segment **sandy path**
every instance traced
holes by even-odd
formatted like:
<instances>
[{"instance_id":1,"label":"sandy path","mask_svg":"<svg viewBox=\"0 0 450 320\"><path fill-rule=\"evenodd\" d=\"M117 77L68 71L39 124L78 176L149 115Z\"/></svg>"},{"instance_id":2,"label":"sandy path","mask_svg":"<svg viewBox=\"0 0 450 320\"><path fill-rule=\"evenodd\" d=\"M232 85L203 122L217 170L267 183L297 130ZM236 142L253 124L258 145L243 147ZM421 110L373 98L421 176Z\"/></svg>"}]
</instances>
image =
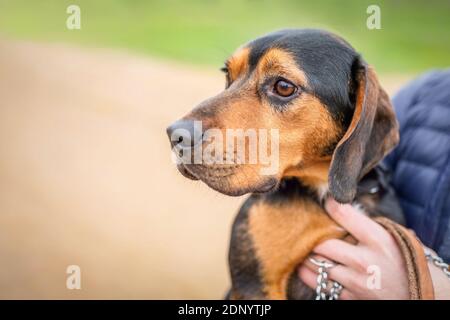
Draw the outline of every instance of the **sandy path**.
<instances>
[{"instance_id":1,"label":"sandy path","mask_svg":"<svg viewBox=\"0 0 450 320\"><path fill-rule=\"evenodd\" d=\"M225 197L210 190L203 185L182 178L171 163L168 141L164 130L167 124L186 112L198 101L224 88L222 76L217 72L196 69L105 50L78 49L65 46L19 42L9 42L2 40L0 46L0 298L220 298L228 286L226 255L230 223L242 199ZM66 290L66 267L72 264L80 265L82 273L82 290ZM385 78L392 93L406 78Z\"/></svg>"}]
</instances>

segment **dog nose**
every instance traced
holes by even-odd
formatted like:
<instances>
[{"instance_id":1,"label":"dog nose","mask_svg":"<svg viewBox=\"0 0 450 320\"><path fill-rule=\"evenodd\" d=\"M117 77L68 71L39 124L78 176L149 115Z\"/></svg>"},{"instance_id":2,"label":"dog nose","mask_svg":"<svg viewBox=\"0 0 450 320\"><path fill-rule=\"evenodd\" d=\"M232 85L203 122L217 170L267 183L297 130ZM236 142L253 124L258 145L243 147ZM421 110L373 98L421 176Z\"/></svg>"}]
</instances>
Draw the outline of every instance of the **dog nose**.
<instances>
[{"instance_id":1,"label":"dog nose","mask_svg":"<svg viewBox=\"0 0 450 320\"><path fill-rule=\"evenodd\" d=\"M174 123L167 128L167 133L173 147L178 146L184 148L189 148L193 147L202 140L202 131L200 126L193 121L183 120L179 120Z\"/></svg>"}]
</instances>

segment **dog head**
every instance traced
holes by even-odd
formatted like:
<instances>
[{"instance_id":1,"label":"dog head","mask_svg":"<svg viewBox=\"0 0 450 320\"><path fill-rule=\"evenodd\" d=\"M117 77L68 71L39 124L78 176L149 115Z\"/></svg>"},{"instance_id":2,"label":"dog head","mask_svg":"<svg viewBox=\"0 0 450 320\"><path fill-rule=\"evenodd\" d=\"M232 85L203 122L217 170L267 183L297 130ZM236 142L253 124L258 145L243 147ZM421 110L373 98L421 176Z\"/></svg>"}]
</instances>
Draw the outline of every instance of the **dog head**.
<instances>
[{"instance_id":1,"label":"dog head","mask_svg":"<svg viewBox=\"0 0 450 320\"><path fill-rule=\"evenodd\" d=\"M350 202L355 195L358 181L366 173L394 147L398 140L397 123L388 96L379 84L375 72L346 41L326 31L305 29L301 30L284 30L261 37L239 48L225 63L226 87L224 91L200 104L182 119L171 125L167 130L174 150L183 160L178 163L179 172L192 179L200 179L217 191L230 195L240 195L250 192L265 192L275 189L284 177L299 177L303 183L321 192L329 192L339 202ZM274 155L276 164L274 170L264 170L269 165L260 155ZM212 160L204 161L205 149ZM219 136L224 138L219 144Z\"/></svg>"}]
</instances>

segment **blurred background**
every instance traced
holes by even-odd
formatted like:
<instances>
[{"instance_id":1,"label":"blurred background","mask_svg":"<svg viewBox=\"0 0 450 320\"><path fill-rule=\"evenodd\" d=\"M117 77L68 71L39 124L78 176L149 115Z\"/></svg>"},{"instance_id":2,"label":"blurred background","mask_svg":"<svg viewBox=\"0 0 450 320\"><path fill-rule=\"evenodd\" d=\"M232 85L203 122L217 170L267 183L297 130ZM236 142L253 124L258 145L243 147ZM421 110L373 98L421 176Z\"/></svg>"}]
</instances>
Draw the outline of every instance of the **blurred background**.
<instances>
[{"instance_id":1,"label":"blurred background","mask_svg":"<svg viewBox=\"0 0 450 320\"><path fill-rule=\"evenodd\" d=\"M450 1L441 0L343 1L322 0L308 1L193 1L150 1L128 0L64 1L0 0L0 298L51 298L74 299L84 298L187 299L221 298L229 285L226 257L231 223L243 198L230 198L210 190L201 183L189 181L178 174L171 161L169 143L165 133L166 126L187 112L197 103L223 89L223 75L218 71L229 54L242 44L264 33L288 27L317 27L336 32L348 40L378 71L382 84L391 95L409 80L426 70L450 66ZM369 30L366 26L367 6L377 4L381 10L381 30ZM81 30L70 30L66 27L67 7L74 4L81 8ZM66 269L70 264L81 267L81 290L68 290Z\"/></svg>"}]
</instances>

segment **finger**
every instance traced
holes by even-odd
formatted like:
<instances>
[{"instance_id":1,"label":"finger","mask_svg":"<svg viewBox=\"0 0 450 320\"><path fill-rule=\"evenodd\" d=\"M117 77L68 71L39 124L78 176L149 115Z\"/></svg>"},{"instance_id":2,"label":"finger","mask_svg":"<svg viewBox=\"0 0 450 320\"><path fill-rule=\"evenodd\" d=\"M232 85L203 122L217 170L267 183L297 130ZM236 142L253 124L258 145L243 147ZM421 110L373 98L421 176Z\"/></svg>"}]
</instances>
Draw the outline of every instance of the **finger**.
<instances>
[{"instance_id":1,"label":"finger","mask_svg":"<svg viewBox=\"0 0 450 320\"><path fill-rule=\"evenodd\" d=\"M301 266L298 270L298 275L303 282L309 287L314 290L316 289L317 281L317 273L316 273L307 267L305 266Z\"/></svg>"},{"instance_id":2,"label":"finger","mask_svg":"<svg viewBox=\"0 0 450 320\"><path fill-rule=\"evenodd\" d=\"M339 204L334 199L328 198L325 204L325 207L330 216L339 224L356 238L360 242L366 244L377 244L381 242L383 243L388 241L388 234L381 226L372 220L350 205L348 204Z\"/></svg>"},{"instance_id":3,"label":"finger","mask_svg":"<svg viewBox=\"0 0 450 320\"><path fill-rule=\"evenodd\" d=\"M338 282L351 291L356 291L361 285L365 283L365 275L364 270L360 272L352 268L343 265L335 264L332 268L327 268L328 278L330 280L336 281ZM318 267L307 258L300 267L299 270L304 268L307 269L314 274L314 277L317 277L318 273ZM313 256L319 261L328 261L322 257L318 256Z\"/></svg>"},{"instance_id":4,"label":"finger","mask_svg":"<svg viewBox=\"0 0 450 320\"><path fill-rule=\"evenodd\" d=\"M300 267L298 271L298 275L301 280L305 285L314 290L316 290L317 282L317 274L306 267L302 266L303 267ZM344 287L341 292L339 299L342 300L350 300L354 299L354 295L346 288ZM331 285L331 281L329 281L326 292L329 293Z\"/></svg>"},{"instance_id":5,"label":"finger","mask_svg":"<svg viewBox=\"0 0 450 320\"><path fill-rule=\"evenodd\" d=\"M334 261L339 264L355 268L356 269L361 269L364 265L361 259L363 255L361 248L357 246L353 245L341 240L335 239L324 241L324 242L315 247L313 251L314 253L324 257L327 259Z\"/></svg>"},{"instance_id":6,"label":"finger","mask_svg":"<svg viewBox=\"0 0 450 320\"><path fill-rule=\"evenodd\" d=\"M344 288L341 292L339 299L340 300L357 300L354 294L353 294L348 290Z\"/></svg>"},{"instance_id":7,"label":"finger","mask_svg":"<svg viewBox=\"0 0 450 320\"><path fill-rule=\"evenodd\" d=\"M336 263L331 260L326 258L322 256L313 254L314 255L309 256L303 263L303 265L307 267L309 269L317 273L319 268L316 264L311 261L311 259L314 259L315 261L322 262L326 262L334 266L336 266ZM329 268L326 269L329 270Z\"/></svg>"}]
</instances>

